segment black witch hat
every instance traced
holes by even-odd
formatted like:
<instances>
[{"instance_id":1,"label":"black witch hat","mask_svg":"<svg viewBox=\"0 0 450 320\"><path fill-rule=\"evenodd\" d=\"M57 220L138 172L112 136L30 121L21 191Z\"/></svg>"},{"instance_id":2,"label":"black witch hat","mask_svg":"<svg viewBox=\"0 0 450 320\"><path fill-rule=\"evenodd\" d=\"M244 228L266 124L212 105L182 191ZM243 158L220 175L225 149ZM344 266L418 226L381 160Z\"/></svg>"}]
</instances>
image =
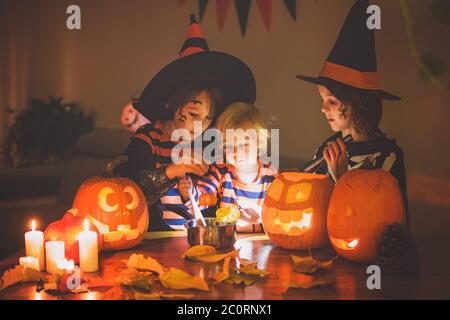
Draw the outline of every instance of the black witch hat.
<instances>
[{"instance_id":1,"label":"black witch hat","mask_svg":"<svg viewBox=\"0 0 450 320\"><path fill-rule=\"evenodd\" d=\"M318 77L313 77L298 75L297 78L330 88L344 89L363 92L375 95L383 99L392 100L400 100L401 98L382 90L377 70L377 64L375 46L374 30L369 29L367 25L367 21L369 17L367 10L369 4L368 0L357 0L348 14L337 40L322 69Z\"/></svg>"},{"instance_id":2,"label":"black witch hat","mask_svg":"<svg viewBox=\"0 0 450 320\"><path fill-rule=\"evenodd\" d=\"M176 90L188 85L195 83L204 83L216 86L224 93L224 106L237 101L247 102L253 104L256 99L256 83L252 72L244 62L233 56L222 52L210 51L205 37L194 15L191 15L191 22L188 31L187 37L179 53L179 58L165 67L150 80L137 102L134 103L134 107L147 118L152 121L163 120L169 117L166 107L166 102Z\"/></svg>"}]
</instances>

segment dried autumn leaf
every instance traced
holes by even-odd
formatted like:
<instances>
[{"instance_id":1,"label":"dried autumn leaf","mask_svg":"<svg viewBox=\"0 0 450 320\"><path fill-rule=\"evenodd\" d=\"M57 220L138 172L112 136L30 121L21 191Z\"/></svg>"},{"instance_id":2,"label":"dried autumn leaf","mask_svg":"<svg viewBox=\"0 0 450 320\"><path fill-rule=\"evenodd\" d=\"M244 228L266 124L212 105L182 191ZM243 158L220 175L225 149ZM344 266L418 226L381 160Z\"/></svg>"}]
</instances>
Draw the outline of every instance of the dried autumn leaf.
<instances>
[{"instance_id":1,"label":"dried autumn leaf","mask_svg":"<svg viewBox=\"0 0 450 320\"><path fill-rule=\"evenodd\" d=\"M293 282L291 282L286 285L288 290L290 288L309 289L315 287L323 287L328 286L334 283L335 279L335 275L326 275L322 276L305 276L300 279L300 280Z\"/></svg>"},{"instance_id":2,"label":"dried autumn leaf","mask_svg":"<svg viewBox=\"0 0 450 320\"><path fill-rule=\"evenodd\" d=\"M231 271L230 273L230 277L224 281L227 283L233 285L240 285L242 284L246 286L252 285L254 282L254 277L249 276L244 274L240 274L235 271Z\"/></svg>"},{"instance_id":3,"label":"dried autumn leaf","mask_svg":"<svg viewBox=\"0 0 450 320\"><path fill-rule=\"evenodd\" d=\"M293 255L291 255L292 260L294 264L294 270L297 272L307 274L311 274L315 273L318 269L329 270L333 267L333 264L336 258L336 257L330 260L326 261L321 261L314 259L311 255L307 257L301 257Z\"/></svg>"},{"instance_id":4,"label":"dried autumn leaf","mask_svg":"<svg viewBox=\"0 0 450 320\"><path fill-rule=\"evenodd\" d=\"M145 270L155 272L159 274L163 273L163 268L159 262L157 260L150 257L145 258L143 254L132 254L129 258L127 263L127 267L130 268L134 268L140 270Z\"/></svg>"},{"instance_id":5,"label":"dried autumn leaf","mask_svg":"<svg viewBox=\"0 0 450 320\"><path fill-rule=\"evenodd\" d=\"M122 271L120 275L115 279L115 282L129 287L140 288L140 289L149 290L153 282L151 278L151 272L142 272L133 268L129 268L123 271Z\"/></svg>"},{"instance_id":6,"label":"dried autumn leaf","mask_svg":"<svg viewBox=\"0 0 450 320\"><path fill-rule=\"evenodd\" d=\"M218 262L228 257L236 256L239 250L235 250L227 253L219 254L214 247L210 246L194 246L187 250L183 255L183 257L191 260L196 261L212 263Z\"/></svg>"},{"instance_id":7,"label":"dried autumn leaf","mask_svg":"<svg viewBox=\"0 0 450 320\"><path fill-rule=\"evenodd\" d=\"M191 299L195 296L192 294L167 294L162 292L152 293L147 294L145 293L135 292L135 299L138 300L150 300L171 299Z\"/></svg>"},{"instance_id":8,"label":"dried autumn leaf","mask_svg":"<svg viewBox=\"0 0 450 320\"><path fill-rule=\"evenodd\" d=\"M42 273L33 269L27 268L20 265L15 266L15 267L5 271L0 281L0 291L1 291L15 284L22 282L30 282L39 281L42 277Z\"/></svg>"},{"instance_id":9,"label":"dried autumn leaf","mask_svg":"<svg viewBox=\"0 0 450 320\"><path fill-rule=\"evenodd\" d=\"M170 270L162 273L159 277L161 282L164 287L172 289L181 289L179 290L188 289L196 289L205 291L209 291L208 285L202 278L191 275L184 271L174 268L170 268Z\"/></svg>"},{"instance_id":10,"label":"dried autumn leaf","mask_svg":"<svg viewBox=\"0 0 450 320\"><path fill-rule=\"evenodd\" d=\"M217 282L215 283L219 283L229 278L230 274L230 265L231 257L226 257L223 264L222 271L214 275L214 280Z\"/></svg>"},{"instance_id":11,"label":"dried autumn leaf","mask_svg":"<svg viewBox=\"0 0 450 320\"><path fill-rule=\"evenodd\" d=\"M239 255L237 258L240 264L240 266L245 267L252 267L256 268L257 266L257 262L252 261L244 258L241 258Z\"/></svg>"},{"instance_id":12,"label":"dried autumn leaf","mask_svg":"<svg viewBox=\"0 0 450 320\"><path fill-rule=\"evenodd\" d=\"M184 252L183 257L187 258L205 255L216 254L217 252L216 248L212 246L206 245L196 245L198 246L194 246L188 249Z\"/></svg>"}]
</instances>

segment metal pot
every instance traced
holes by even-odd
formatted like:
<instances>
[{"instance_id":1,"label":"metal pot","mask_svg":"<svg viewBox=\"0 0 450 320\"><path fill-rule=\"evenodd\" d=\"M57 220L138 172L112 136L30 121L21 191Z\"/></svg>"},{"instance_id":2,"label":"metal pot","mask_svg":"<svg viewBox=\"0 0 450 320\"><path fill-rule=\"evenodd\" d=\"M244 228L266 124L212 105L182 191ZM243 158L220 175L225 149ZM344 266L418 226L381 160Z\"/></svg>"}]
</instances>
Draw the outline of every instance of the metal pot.
<instances>
[{"instance_id":1,"label":"metal pot","mask_svg":"<svg viewBox=\"0 0 450 320\"><path fill-rule=\"evenodd\" d=\"M207 227L199 226L198 227L195 219L189 220L184 224L187 229L187 238L188 242L191 246L200 245L209 245L214 246L217 250L225 249L229 249L233 247L236 240L236 224L232 224L224 223L214 222L215 218L205 218L206 226Z\"/></svg>"}]
</instances>

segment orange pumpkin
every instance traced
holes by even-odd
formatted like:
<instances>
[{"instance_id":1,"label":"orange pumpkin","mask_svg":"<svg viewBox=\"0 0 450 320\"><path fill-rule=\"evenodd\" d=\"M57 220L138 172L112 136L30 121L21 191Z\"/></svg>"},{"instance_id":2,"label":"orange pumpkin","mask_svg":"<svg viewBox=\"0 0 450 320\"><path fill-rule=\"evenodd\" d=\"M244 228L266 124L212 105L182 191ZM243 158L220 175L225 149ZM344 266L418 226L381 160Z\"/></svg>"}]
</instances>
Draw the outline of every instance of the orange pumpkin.
<instances>
[{"instance_id":1,"label":"orange pumpkin","mask_svg":"<svg viewBox=\"0 0 450 320\"><path fill-rule=\"evenodd\" d=\"M68 260L73 259L75 263L79 263L79 249L78 234L84 230L84 219L80 217L77 209L70 209L63 217L63 218L52 223L44 230L44 241L51 241L55 240L60 241L64 241L65 252L65 256ZM102 244L102 238L99 232L95 226L91 226L91 230L98 232L98 248L100 252Z\"/></svg>"},{"instance_id":2,"label":"orange pumpkin","mask_svg":"<svg viewBox=\"0 0 450 320\"><path fill-rule=\"evenodd\" d=\"M328 243L328 238L326 226L326 218L328 203L330 197L333 189L333 185L329 178L323 175L295 172L286 172L280 174L272 183L268 190L263 204L262 217L263 225L266 232L273 242L283 248L294 250L301 250L322 247Z\"/></svg>"},{"instance_id":3,"label":"orange pumpkin","mask_svg":"<svg viewBox=\"0 0 450 320\"><path fill-rule=\"evenodd\" d=\"M404 223L405 217L405 212L403 198L396 178L389 173L380 169L372 170L354 169L344 174L338 181L331 197L328 212L327 226L330 239L332 245L339 255L350 260L360 262L375 262L376 258L378 245L383 231L387 225L395 223Z\"/></svg>"},{"instance_id":4,"label":"orange pumpkin","mask_svg":"<svg viewBox=\"0 0 450 320\"><path fill-rule=\"evenodd\" d=\"M116 250L127 249L135 246L141 242L148 227L149 219L148 209L145 197L141 190L131 179L125 178L114 178L92 177L83 183L79 188L73 203L73 207L78 209L81 216L88 218L93 225L95 225L102 235L103 241L103 248L106 250Z\"/></svg>"}]
</instances>

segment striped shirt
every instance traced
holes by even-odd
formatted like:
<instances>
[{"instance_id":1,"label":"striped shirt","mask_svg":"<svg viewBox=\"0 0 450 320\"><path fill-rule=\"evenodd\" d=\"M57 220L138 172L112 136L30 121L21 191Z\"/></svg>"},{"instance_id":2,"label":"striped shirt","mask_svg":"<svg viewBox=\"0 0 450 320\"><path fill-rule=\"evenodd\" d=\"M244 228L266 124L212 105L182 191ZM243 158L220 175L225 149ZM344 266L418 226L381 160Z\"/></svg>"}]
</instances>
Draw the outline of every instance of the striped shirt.
<instances>
[{"instance_id":1,"label":"striped shirt","mask_svg":"<svg viewBox=\"0 0 450 320\"><path fill-rule=\"evenodd\" d=\"M162 123L158 121L153 124L147 124L139 128L134 137L135 139L139 139L147 143L155 159L155 167L158 168L172 163L172 159L171 157L173 148L178 144L170 139L172 138L163 131ZM161 203L160 207L162 212L162 217L165 223L174 228L178 229L183 226L185 219L171 210L169 207L175 207L189 215L189 210L182 202L178 189L174 188L168 191L161 199Z\"/></svg>"},{"instance_id":2,"label":"striped shirt","mask_svg":"<svg viewBox=\"0 0 450 320\"><path fill-rule=\"evenodd\" d=\"M266 193L270 185L277 175L277 171L269 166L260 166L257 176L254 181L249 183L242 181L236 173L235 168L230 165L213 165L206 176L199 178L194 181L194 196L197 201L202 194L210 193L214 194L218 199L217 207L230 207L233 205L244 208L251 208L260 213L262 205L264 201ZM190 201L183 204L178 188L175 186L161 200L162 203L171 203L181 207L184 206L188 211L191 208ZM185 221L182 217L178 216L178 220L175 219L167 222L172 228L181 229ZM199 207L203 211L208 207Z\"/></svg>"},{"instance_id":3,"label":"striped shirt","mask_svg":"<svg viewBox=\"0 0 450 320\"><path fill-rule=\"evenodd\" d=\"M156 168L160 168L161 166L171 164L172 162L171 158L172 150L177 143L172 141L170 136L163 132L162 122L158 121L156 122L147 124L143 126L138 129L134 138L142 140L148 144L151 149L152 154L155 156L156 164Z\"/></svg>"}]
</instances>

